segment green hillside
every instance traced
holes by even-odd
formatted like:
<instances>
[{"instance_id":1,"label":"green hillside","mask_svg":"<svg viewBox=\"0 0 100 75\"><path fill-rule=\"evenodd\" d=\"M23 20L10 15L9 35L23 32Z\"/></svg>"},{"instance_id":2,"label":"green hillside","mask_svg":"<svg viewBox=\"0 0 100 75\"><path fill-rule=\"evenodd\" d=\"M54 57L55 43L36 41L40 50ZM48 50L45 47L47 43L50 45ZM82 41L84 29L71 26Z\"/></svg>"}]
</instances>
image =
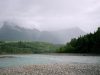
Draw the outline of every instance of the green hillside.
<instances>
[{"instance_id":1,"label":"green hillside","mask_svg":"<svg viewBox=\"0 0 100 75\"><path fill-rule=\"evenodd\" d=\"M56 45L48 43L42 42L21 42L23 41L16 42L2 41L0 41L0 54L22 54L26 53L24 54L30 53L28 54L33 53L48 53L55 52L60 46L61 45Z\"/></svg>"}]
</instances>

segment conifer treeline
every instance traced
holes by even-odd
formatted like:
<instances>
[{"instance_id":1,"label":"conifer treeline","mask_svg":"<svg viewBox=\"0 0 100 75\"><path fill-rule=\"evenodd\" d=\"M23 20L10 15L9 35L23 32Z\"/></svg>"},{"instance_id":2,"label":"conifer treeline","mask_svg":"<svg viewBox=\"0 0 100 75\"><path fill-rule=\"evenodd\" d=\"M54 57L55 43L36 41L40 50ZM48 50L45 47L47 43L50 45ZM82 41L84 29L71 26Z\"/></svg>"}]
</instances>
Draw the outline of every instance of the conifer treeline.
<instances>
[{"instance_id":1,"label":"conifer treeline","mask_svg":"<svg viewBox=\"0 0 100 75\"><path fill-rule=\"evenodd\" d=\"M77 39L75 38L73 39L68 43L64 46L60 48L58 52L63 53L99 53L100 55L100 26L97 31L93 33L88 34L83 36L81 36Z\"/></svg>"}]
</instances>

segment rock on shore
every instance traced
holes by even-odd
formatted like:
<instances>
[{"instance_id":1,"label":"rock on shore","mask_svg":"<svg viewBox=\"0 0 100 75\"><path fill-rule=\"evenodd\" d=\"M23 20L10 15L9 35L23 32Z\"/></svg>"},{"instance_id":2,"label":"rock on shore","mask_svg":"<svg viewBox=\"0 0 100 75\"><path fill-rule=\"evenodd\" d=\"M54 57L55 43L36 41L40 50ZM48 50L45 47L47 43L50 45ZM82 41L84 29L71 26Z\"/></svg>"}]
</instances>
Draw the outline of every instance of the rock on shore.
<instances>
[{"instance_id":1,"label":"rock on shore","mask_svg":"<svg viewBox=\"0 0 100 75\"><path fill-rule=\"evenodd\" d=\"M23 66L24 67L20 66L16 67L0 68L0 75L100 75L100 64L45 64L43 65L37 65Z\"/></svg>"}]
</instances>

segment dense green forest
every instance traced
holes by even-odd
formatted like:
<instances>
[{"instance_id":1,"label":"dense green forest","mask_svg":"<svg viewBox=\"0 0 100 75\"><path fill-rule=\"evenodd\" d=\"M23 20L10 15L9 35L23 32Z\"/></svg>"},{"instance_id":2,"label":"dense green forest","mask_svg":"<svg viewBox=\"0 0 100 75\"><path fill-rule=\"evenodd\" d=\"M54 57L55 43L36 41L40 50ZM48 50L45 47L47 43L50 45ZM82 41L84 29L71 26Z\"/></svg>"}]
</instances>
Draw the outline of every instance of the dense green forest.
<instances>
[{"instance_id":1,"label":"dense green forest","mask_svg":"<svg viewBox=\"0 0 100 75\"><path fill-rule=\"evenodd\" d=\"M56 45L48 43L42 42L23 42L21 41L17 42L13 42L9 41L11 42L7 41L0 41L0 54L25 54L23 53L27 54L26 53L32 54L30 53L47 53L56 52L56 51L60 46L61 45Z\"/></svg>"},{"instance_id":2,"label":"dense green forest","mask_svg":"<svg viewBox=\"0 0 100 75\"><path fill-rule=\"evenodd\" d=\"M58 52L61 53L93 53L98 54L96 53L100 54L100 26L97 31L93 33L88 34L83 36L80 36L80 37L76 39L76 38L73 39L68 43L64 46L59 49Z\"/></svg>"}]
</instances>

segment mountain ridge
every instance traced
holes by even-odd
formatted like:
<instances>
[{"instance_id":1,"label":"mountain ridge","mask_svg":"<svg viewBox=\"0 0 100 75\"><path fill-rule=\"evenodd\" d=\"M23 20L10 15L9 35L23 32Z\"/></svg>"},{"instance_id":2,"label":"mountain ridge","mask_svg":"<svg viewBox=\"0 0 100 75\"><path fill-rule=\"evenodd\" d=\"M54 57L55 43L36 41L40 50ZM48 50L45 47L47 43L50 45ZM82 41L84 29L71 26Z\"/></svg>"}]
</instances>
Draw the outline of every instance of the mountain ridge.
<instances>
[{"instance_id":1,"label":"mountain ridge","mask_svg":"<svg viewBox=\"0 0 100 75\"><path fill-rule=\"evenodd\" d=\"M21 27L16 24L12 23L10 24L9 22L5 22L7 23L4 23L2 27L0 29L0 40L11 41L20 41L18 40L27 41L35 41L46 42L58 44L63 44L70 41L72 38L76 38L80 36L81 35L87 34L79 28L77 27L69 29L60 30L56 31L41 31L35 28L33 29L29 29Z\"/></svg>"}]
</instances>

